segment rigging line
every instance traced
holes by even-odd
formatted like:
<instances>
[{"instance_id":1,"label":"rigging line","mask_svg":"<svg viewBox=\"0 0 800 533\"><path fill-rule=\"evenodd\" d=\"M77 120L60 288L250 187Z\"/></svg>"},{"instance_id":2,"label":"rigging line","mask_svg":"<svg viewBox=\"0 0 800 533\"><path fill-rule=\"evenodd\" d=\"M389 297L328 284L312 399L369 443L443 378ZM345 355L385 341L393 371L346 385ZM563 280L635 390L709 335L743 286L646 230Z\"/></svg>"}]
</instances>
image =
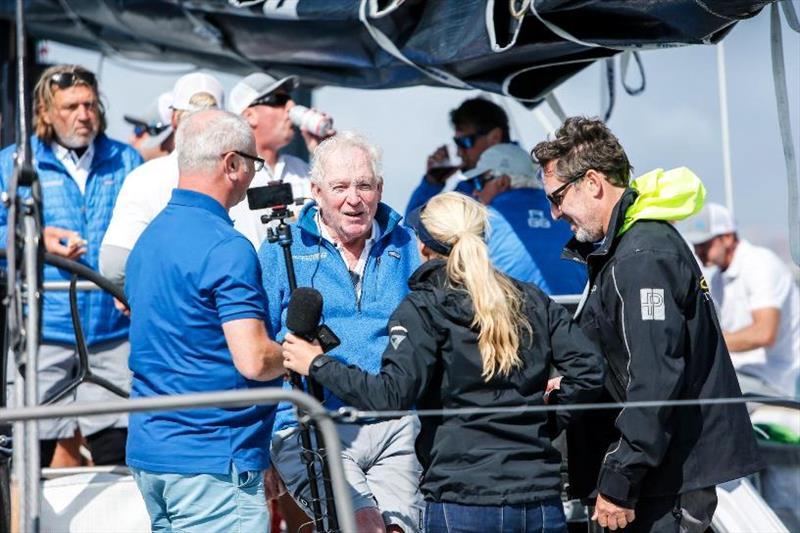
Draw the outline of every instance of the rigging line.
<instances>
[{"instance_id":1,"label":"rigging line","mask_svg":"<svg viewBox=\"0 0 800 533\"><path fill-rule=\"evenodd\" d=\"M58 0L58 1L64 12L71 21L83 31L97 42L101 50L108 54L108 55L120 53L115 47L101 37L98 33L94 32L70 6L67 0Z\"/></svg>"},{"instance_id":2,"label":"rigging line","mask_svg":"<svg viewBox=\"0 0 800 533\"><path fill-rule=\"evenodd\" d=\"M498 414L514 413L519 414L555 412L560 411L587 411L628 408L626 409L643 408L700 406L748 403L775 404L793 409L800 409L800 400L791 397L754 396L753 397L721 398L679 400L665 400L589 403L584 404L534 405L528 405L512 407L458 408L406 410L361 410L351 407L342 407L335 411L330 411L329 415L332 419L350 422L361 419L378 418L396 418L404 416L413 415L420 417L435 417L467 415Z\"/></svg>"},{"instance_id":3,"label":"rigging line","mask_svg":"<svg viewBox=\"0 0 800 533\"><path fill-rule=\"evenodd\" d=\"M646 79L642 60L638 51L624 51L620 57L620 77L621 83L627 94L631 96L636 96L644 92L646 85ZM627 72L631 55L633 57L637 65L640 75L641 82L639 87L634 88L628 85L626 81Z\"/></svg>"},{"instance_id":4,"label":"rigging line","mask_svg":"<svg viewBox=\"0 0 800 533\"><path fill-rule=\"evenodd\" d=\"M798 178L797 161L794 149L789 110L789 103L784 59L780 15L777 4L772 4L770 15L771 37L770 35L773 77L780 133L783 147L787 176L787 193L790 249L792 258L795 265L800 265L800 222L798 218Z\"/></svg>"}]
</instances>

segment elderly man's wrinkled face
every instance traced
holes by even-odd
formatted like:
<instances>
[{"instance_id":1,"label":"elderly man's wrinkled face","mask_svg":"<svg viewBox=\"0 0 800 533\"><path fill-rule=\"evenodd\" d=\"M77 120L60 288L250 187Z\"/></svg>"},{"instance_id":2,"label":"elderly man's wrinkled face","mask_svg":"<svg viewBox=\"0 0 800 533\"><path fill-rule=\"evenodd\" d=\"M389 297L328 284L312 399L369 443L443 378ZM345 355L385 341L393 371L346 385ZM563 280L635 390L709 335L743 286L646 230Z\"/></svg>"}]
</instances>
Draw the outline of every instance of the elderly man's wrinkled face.
<instances>
[{"instance_id":1,"label":"elderly man's wrinkled face","mask_svg":"<svg viewBox=\"0 0 800 533\"><path fill-rule=\"evenodd\" d=\"M312 194L319 207L324 224L337 240L344 244L369 237L376 211L382 195L382 182L374 175L369 154L362 149L350 147L343 149L328 159L323 167L324 181L321 185L312 182Z\"/></svg>"},{"instance_id":2,"label":"elderly man's wrinkled face","mask_svg":"<svg viewBox=\"0 0 800 533\"><path fill-rule=\"evenodd\" d=\"M100 123L98 98L93 88L87 85L79 84L64 89L54 88L53 100L50 107L44 111L43 117L46 123L52 125L57 141L63 146L73 149L83 148L92 143L99 130Z\"/></svg>"}]
</instances>

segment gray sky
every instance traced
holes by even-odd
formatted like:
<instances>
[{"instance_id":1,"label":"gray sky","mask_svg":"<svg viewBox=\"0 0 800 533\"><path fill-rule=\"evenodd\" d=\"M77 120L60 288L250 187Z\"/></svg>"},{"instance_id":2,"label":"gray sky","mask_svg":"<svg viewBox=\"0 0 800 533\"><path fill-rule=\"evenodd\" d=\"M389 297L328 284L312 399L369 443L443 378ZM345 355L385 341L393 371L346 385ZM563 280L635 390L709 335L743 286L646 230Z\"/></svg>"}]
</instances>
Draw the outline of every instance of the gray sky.
<instances>
[{"instance_id":1,"label":"gray sky","mask_svg":"<svg viewBox=\"0 0 800 533\"><path fill-rule=\"evenodd\" d=\"M689 167L705 181L710 200L724 203L722 146L715 46L695 46L642 52L647 88L641 96L628 96L617 83L617 102L609 124L619 137L639 175L655 168ZM770 246L788 259L787 179L779 132L770 57L769 8L756 17L739 23L725 40L725 45L735 211L741 233L749 240ZM356 129L368 135L384 149L385 201L402 212L409 195L422 175L427 154L453 136L448 121L448 111L475 93L447 89L427 88L368 91L330 87L315 91L314 105L333 116L337 129ZM126 141L131 129L122 119L123 114L137 114L162 92L170 89L176 77L191 70L191 66L135 62L107 58L101 59L98 55L49 42L46 52L48 62L77 62L99 73L108 111L110 136ZM567 114L601 115L601 64L586 69L554 92ZM796 152L800 157L800 36L783 24L783 33L793 137ZM507 99L502 99L517 128L512 134L526 150L548 134L530 111ZM229 90L238 78L220 73L220 81ZM637 69L629 68L630 85L638 85ZM553 124L558 121L546 111Z\"/></svg>"}]
</instances>

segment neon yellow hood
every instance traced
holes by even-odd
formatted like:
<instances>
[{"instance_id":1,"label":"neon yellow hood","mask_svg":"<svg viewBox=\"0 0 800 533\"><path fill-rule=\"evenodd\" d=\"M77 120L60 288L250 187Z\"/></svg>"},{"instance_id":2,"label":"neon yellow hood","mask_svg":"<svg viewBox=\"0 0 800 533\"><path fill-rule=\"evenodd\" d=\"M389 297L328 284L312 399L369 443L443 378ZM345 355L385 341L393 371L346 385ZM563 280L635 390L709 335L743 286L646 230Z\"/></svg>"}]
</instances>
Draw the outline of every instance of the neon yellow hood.
<instances>
[{"instance_id":1,"label":"neon yellow hood","mask_svg":"<svg viewBox=\"0 0 800 533\"><path fill-rule=\"evenodd\" d=\"M706 190L702 182L692 171L685 167L680 167L670 170L656 169L637 178L631 183L630 187L638 192L638 196L626 211L624 222L617 235L621 235L626 231L638 220L652 220L675 221L685 219L699 212L703 206L706 194Z\"/></svg>"}]
</instances>

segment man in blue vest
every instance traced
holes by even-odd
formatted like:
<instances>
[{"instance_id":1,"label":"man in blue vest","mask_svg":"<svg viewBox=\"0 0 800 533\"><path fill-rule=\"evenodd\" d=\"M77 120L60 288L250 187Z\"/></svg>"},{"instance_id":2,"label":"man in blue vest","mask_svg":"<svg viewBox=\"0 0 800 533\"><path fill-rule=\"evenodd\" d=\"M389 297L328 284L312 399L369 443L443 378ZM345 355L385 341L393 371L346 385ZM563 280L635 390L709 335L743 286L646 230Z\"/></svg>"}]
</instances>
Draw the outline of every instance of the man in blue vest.
<instances>
[{"instance_id":1,"label":"man in blue vest","mask_svg":"<svg viewBox=\"0 0 800 533\"><path fill-rule=\"evenodd\" d=\"M34 89L35 133L31 140L32 159L41 184L43 204L44 244L49 253L81 262L97 270L100 245L109 222L115 200L126 175L143 161L131 146L110 139L104 133L106 125L103 106L99 98L97 80L92 72L76 65L57 65L44 71ZM78 293L78 307L93 372L124 389L129 389L130 376L127 369L129 320L115 309L111 295L98 291ZM39 355L39 386L40 400L50 397L72 379L78 360L67 292L46 292L44 296L42 340ZM127 419L126 415L106 415L90 418L46 420L39 423L39 434L42 444L42 464L49 465L58 440L73 438L77 430L87 439L95 464L122 464L124 460ZM114 398L113 394L93 384L83 384L66 399L80 403L97 403ZM16 146L9 146L0 152L0 189L6 191L12 176ZM70 274L51 266L45 266L45 281L69 280ZM7 243L8 232L6 207L0 207L0 242ZM29 189L21 189L20 194L29 195Z\"/></svg>"}]
</instances>

